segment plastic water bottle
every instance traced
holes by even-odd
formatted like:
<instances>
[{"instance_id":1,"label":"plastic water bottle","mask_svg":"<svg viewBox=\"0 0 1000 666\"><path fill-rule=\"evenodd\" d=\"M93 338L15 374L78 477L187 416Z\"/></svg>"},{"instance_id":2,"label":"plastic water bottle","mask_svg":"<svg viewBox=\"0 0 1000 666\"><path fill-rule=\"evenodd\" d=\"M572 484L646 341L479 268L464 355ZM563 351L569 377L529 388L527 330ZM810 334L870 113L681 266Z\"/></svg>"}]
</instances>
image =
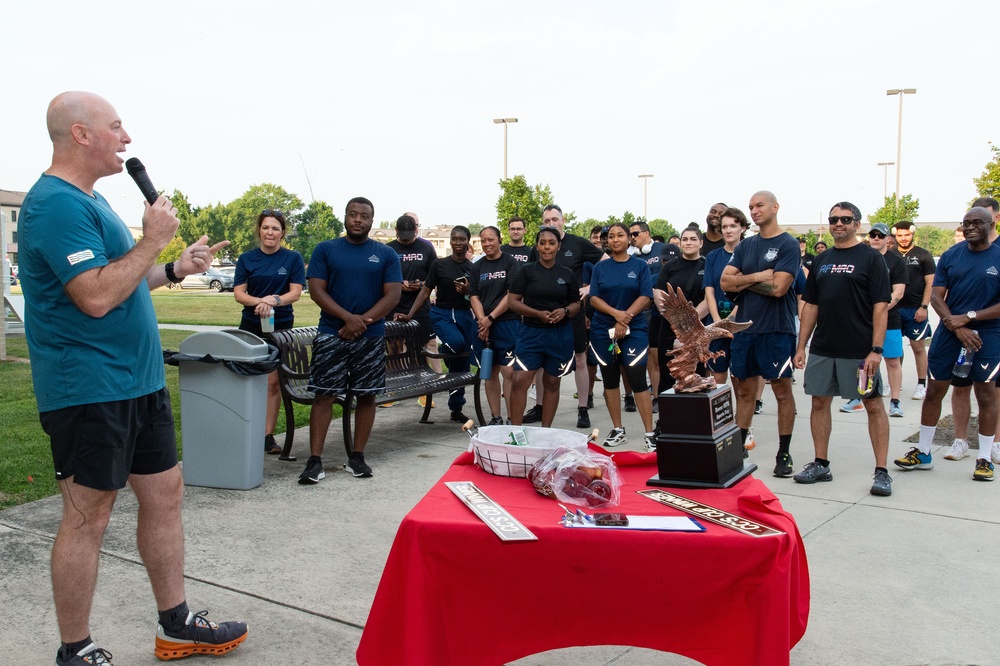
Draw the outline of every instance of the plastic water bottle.
<instances>
[{"instance_id":1,"label":"plastic water bottle","mask_svg":"<svg viewBox=\"0 0 1000 666\"><path fill-rule=\"evenodd\" d=\"M858 381L857 388L858 392L861 396L865 396L871 392L874 387L874 377L869 377L865 369L865 364L862 360L858 368L857 375Z\"/></svg>"},{"instance_id":2,"label":"plastic water bottle","mask_svg":"<svg viewBox=\"0 0 1000 666\"><path fill-rule=\"evenodd\" d=\"M261 329L263 333L270 333L274 331L274 316L273 311L270 314L265 316L261 316L260 319Z\"/></svg>"},{"instance_id":3,"label":"plastic water bottle","mask_svg":"<svg viewBox=\"0 0 1000 666\"><path fill-rule=\"evenodd\" d=\"M969 376L972 368L975 352L963 347L961 350L959 355L953 368L953 376L960 378L965 378Z\"/></svg>"},{"instance_id":4,"label":"plastic water bottle","mask_svg":"<svg viewBox=\"0 0 1000 666\"><path fill-rule=\"evenodd\" d=\"M481 380L491 380L494 352L490 343L483 350L481 354L479 374Z\"/></svg>"}]
</instances>

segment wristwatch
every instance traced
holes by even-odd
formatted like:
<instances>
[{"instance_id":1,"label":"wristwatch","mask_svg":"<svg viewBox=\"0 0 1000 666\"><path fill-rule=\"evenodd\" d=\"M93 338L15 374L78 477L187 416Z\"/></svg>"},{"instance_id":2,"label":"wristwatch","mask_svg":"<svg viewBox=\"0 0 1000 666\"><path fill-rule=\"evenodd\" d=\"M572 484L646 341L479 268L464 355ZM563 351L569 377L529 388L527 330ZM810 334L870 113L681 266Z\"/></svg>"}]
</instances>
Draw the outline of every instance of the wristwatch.
<instances>
[{"instance_id":1,"label":"wristwatch","mask_svg":"<svg viewBox=\"0 0 1000 666\"><path fill-rule=\"evenodd\" d=\"M174 262L169 262L164 265L165 274L169 282L176 284L181 282L183 278L177 277L174 271Z\"/></svg>"},{"instance_id":2,"label":"wristwatch","mask_svg":"<svg viewBox=\"0 0 1000 666\"><path fill-rule=\"evenodd\" d=\"M486 315L490 322L495 322L495 320L491 313Z\"/></svg>"},{"instance_id":3,"label":"wristwatch","mask_svg":"<svg viewBox=\"0 0 1000 666\"><path fill-rule=\"evenodd\" d=\"M873 346L871 350L874 353L881 355L883 354L883 347L879 346Z\"/></svg>"},{"instance_id":4,"label":"wristwatch","mask_svg":"<svg viewBox=\"0 0 1000 666\"><path fill-rule=\"evenodd\" d=\"M922 309L928 310L927 309L930 307L926 304L921 304L919 307Z\"/></svg>"},{"instance_id":5,"label":"wristwatch","mask_svg":"<svg viewBox=\"0 0 1000 666\"><path fill-rule=\"evenodd\" d=\"M976 311L970 311L966 313L967 318L971 320L975 320L976 318Z\"/></svg>"}]
</instances>

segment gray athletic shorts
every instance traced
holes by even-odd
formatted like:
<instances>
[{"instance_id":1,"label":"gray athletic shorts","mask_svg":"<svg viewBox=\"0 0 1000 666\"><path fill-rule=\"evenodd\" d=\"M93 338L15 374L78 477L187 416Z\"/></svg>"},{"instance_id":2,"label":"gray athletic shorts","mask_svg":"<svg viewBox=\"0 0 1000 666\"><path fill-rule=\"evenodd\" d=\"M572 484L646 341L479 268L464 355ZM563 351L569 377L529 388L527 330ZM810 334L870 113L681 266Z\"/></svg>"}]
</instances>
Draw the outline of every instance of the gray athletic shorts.
<instances>
[{"instance_id":1,"label":"gray athletic shorts","mask_svg":"<svg viewBox=\"0 0 1000 666\"><path fill-rule=\"evenodd\" d=\"M362 337L351 340L342 339L338 335L320 334L314 341L309 383L308 388L318 395L343 395L350 391L356 395L376 394L385 388L386 353L385 337Z\"/></svg>"},{"instance_id":2,"label":"gray athletic shorts","mask_svg":"<svg viewBox=\"0 0 1000 666\"><path fill-rule=\"evenodd\" d=\"M880 397L882 392L881 374L875 374L872 390L865 397L858 392L858 369L863 359L848 359L827 357L816 354L809 354L804 374L804 390L807 395L816 396L840 396L848 400L869 397Z\"/></svg>"}]
</instances>

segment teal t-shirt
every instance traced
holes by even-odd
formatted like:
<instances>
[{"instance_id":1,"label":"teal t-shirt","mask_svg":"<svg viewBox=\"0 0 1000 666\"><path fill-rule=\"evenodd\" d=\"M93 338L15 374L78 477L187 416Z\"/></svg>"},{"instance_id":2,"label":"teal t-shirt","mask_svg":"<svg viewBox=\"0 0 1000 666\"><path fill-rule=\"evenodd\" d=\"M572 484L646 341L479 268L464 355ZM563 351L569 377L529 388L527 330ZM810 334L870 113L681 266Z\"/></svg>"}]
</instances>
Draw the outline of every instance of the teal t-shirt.
<instances>
[{"instance_id":1,"label":"teal t-shirt","mask_svg":"<svg viewBox=\"0 0 1000 666\"><path fill-rule=\"evenodd\" d=\"M95 318L80 312L63 287L76 276L88 270L101 267L126 254L135 245L129 229L100 194L89 195L58 177L42 175L24 199L19 227L19 268L25 300L26 336L29 347L34 388L40 413L77 405L137 398L162 389L165 385L162 351L155 314L145 279L127 300L103 317Z\"/></svg>"}]
</instances>

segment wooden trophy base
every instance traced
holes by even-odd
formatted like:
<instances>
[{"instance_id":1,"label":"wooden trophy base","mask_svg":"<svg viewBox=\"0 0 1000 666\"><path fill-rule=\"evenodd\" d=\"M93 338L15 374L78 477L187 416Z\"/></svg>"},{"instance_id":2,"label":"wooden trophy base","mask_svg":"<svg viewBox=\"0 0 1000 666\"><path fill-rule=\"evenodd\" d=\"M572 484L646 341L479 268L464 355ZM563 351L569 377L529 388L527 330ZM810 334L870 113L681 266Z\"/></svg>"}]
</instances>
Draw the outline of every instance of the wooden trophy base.
<instances>
[{"instance_id":1,"label":"wooden trophy base","mask_svg":"<svg viewBox=\"0 0 1000 666\"><path fill-rule=\"evenodd\" d=\"M649 486L700 488L729 488L756 471L757 465L744 461L740 430L733 421L732 394L729 386L721 386L710 392L678 394L669 391L659 396L660 434L656 439L658 474L647 481Z\"/></svg>"}]
</instances>

